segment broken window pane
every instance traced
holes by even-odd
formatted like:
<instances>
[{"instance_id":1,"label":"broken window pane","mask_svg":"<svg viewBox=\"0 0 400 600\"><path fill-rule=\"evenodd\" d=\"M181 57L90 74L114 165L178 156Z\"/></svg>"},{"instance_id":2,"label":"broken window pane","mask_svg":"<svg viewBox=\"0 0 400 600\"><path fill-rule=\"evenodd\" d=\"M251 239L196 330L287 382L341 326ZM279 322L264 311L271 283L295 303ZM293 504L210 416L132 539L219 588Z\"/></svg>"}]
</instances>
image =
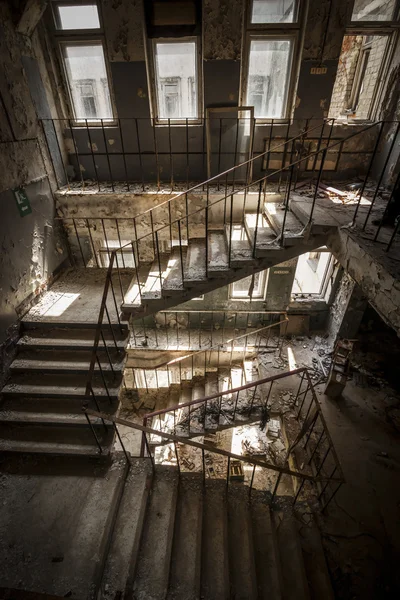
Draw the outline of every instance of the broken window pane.
<instances>
[{"instance_id":1,"label":"broken window pane","mask_svg":"<svg viewBox=\"0 0 400 600\"><path fill-rule=\"evenodd\" d=\"M352 22L374 21L372 22L381 21L388 21L392 20L394 11L396 4L396 0L355 0L352 16Z\"/></svg>"},{"instance_id":2,"label":"broken window pane","mask_svg":"<svg viewBox=\"0 0 400 600\"><path fill-rule=\"evenodd\" d=\"M157 111L159 119L194 119L198 117L198 88L196 62L196 56L197 50L195 41L189 42L160 43L155 43L155 62L157 97Z\"/></svg>"},{"instance_id":3,"label":"broken window pane","mask_svg":"<svg viewBox=\"0 0 400 600\"><path fill-rule=\"evenodd\" d=\"M297 0L253 0L252 4L251 23L289 23L297 21Z\"/></svg>"},{"instance_id":4,"label":"broken window pane","mask_svg":"<svg viewBox=\"0 0 400 600\"><path fill-rule=\"evenodd\" d=\"M254 117L259 118L284 118L286 114L287 97L290 74L292 47L292 40L265 39L263 40L251 40L250 47L246 106L254 106Z\"/></svg>"},{"instance_id":5,"label":"broken window pane","mask_svg":"<svg viewBox=\"0 0 400 600\"><path fill-rule=\"evenodd\" d=\"M73 103L75 119L113 119L108 81L105 64L103 46L99 43L90 45L72 44L63 46L64 58L70 91Z\"/></svg>"},{"instance_id":6,"label":"broken window pane","mask_svg":"<svg viewBox=\"0 0 400 600\"><path fill-rule=\"evenodd\" d=\"M99 29L100 25L97 5L95 3L81 4L63 4L61 3L56 6L57 14L57 27L62 30Z\"/></svg>"},{"instance_id":7,"label":"broken window pane","mask_svg":"<svg viewBox=\"0 0 400 600\"><path fill-rule=\"evenodd\" d=\"M371 119L371 111L375 99L377 86L382 70L388 40L387 36L362 35L352 36L344 36L339 63L332 95L329 113L330 118L347 117L361 119Z\"/></svg>"}]
</instances>

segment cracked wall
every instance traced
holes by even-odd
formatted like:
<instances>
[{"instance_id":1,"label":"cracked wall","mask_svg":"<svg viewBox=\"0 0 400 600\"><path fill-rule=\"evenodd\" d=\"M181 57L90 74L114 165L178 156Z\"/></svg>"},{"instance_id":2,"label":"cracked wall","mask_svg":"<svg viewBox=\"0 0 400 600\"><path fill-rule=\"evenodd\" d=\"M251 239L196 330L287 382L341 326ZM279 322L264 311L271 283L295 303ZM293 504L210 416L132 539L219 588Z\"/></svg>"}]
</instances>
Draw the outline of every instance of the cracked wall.
<instances>
[{"instance_id":1,"label":"cracked wall","mask_svg":"<svg viewBox=\"0 0 400 600\"><path fill-rule=\"evenodd\" d=\"M49 117L58 115L55 109L52 113L48 102L54 103L46 88L48 81L44 81L45 64L38 61L37 51L40 44L38 31L30 37L16 33L12 12L4 2L0 4L0 142L0 205L2 217L0 224L0 343L6 339L8 329L16 322L24 303L44 289L52 275L68 257L62 231L54 222L55 208L52 191L54 180L42 130L39 126L38 117ZM25 214L20 212L13 190L22 187L30 204Z\"/></svg>"}]
</instances>

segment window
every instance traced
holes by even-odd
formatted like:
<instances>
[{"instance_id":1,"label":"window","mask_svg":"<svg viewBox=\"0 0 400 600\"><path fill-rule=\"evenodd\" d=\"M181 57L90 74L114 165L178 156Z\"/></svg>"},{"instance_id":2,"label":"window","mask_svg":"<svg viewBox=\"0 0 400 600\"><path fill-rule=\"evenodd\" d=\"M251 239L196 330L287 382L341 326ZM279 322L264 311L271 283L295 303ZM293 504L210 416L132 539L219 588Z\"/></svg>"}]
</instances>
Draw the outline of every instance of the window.
<instances>
[{"instance_id":1,"label":"window","mask_svg":"<svg viewBox=\"0 0 400 600\"><path fill-rule=\"evenodd\" d=\"M94 120L99 119L112 120L113 115L104 56L103 46L101 42L93 42L86 44L76 42L62 44L63 58L75 116L78 121L83 119Z\"/></svg>"},{"instance_id":2,"label":"window","mask_svg":"<svg viewBox=\"0 0 400 600\"><path fill-rule=\"evenodd\" d=\"M277 39L272 37L262 39L252 39L250 43L246 100L246 106L254 106L254 117L259 118L286 118L287 102L293 50L293 39Z\"/></svg>"},{"instance_id":3,"label":"window","mask_svg":"<svg viewBox=\"0 0 400 600\"><path fill-rule=\"evenodd\" d=\"M391 21L394 15L394 11L396 7L396 0L355 0L351 21L354 22L372 22Z\"/></svg>"},{"instance_id":4,"label":"window","mask_svg":"<svg viewBox=\"0 0 400 600\"><path fill-rule=\"evenodd\" d=\"M331 267L333 262L331 253L322 248L319 251L306 253L299 256L295 273L295 277L292 289L292 295L312 295L319 296L323 295L331 272Z\"/></svg>"},{"instance_id":5,"label":"window","mask_svg":"<svg viewBox=\"0 0 400 600\"><path fill-rule=\"evenodd\" d=\"M199 117L198 105L199 101L198 78L198 52L196 39L180 41L154 41L154 58L156 89L156 100L157 104L156 111L159 120L171 119L176 120L195 119Z\"/></svg>"},{"instance_id":6,"label":"window","mask_svg":"<svg viewBox=\"0 0 400 600\"><path fill-rule=\"evenodd\" d=\"M373 119L377 93L382 77L383 70L386 62L387 48L389 35L345 35L343 41L336 78L333 90L329 112L329 117L333 118L348 117L359 119Z\"/></svg>"},{"instance_id":7,"label":"window","mask_svg":"<svg viewBox=\"0 0 400 600\"><path fill-rule=\"evenodd\" d=\"M297 7L298 5L296 0L252 0L251 21L252 24L285 23L294 23L297 19Z\"/></svg>"},{"instance_id":8,"label":"window","mask_svg":"<svg viewBox=\"0 0 400 600\"><path fill-rule=\"evenodd\" d=\"M57 2L53 4L54 9L54 13L57 29L66 30L75 30L98 29L100 28L100 23L97 5L94 3L81 4L68 2Z\"/></svg>"},{"instance_id":9,"label":"window","mask_svg":"<svg viewBox=\"0 0 400 600\"><path fill-rule=\"evenodd\" d=\"M263 299L265 295L266 275L267 271L263 271L247 277L235 282L231 285L231 298L244 300L255 299Z\"/></svg>"}]
</instances>

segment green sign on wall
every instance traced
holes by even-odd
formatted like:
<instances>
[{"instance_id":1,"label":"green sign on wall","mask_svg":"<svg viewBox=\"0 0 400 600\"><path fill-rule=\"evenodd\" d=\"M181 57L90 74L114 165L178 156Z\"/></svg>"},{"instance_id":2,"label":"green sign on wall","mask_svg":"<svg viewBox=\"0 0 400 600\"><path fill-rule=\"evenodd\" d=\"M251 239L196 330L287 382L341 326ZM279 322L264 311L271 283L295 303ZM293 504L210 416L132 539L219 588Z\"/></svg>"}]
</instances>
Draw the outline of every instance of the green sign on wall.
<instances>
[{"instance_id":1,"label":"green sign on wall","mask_svg":"<svg viewBox=\"0 0 400 600\"><path fill-rule=\"evenodd\" d=\"M21 218L33 212L28 198L24 189L20 187L13 190L16 201L17 207L19 211Z\"/></svg>"}]
</instances>

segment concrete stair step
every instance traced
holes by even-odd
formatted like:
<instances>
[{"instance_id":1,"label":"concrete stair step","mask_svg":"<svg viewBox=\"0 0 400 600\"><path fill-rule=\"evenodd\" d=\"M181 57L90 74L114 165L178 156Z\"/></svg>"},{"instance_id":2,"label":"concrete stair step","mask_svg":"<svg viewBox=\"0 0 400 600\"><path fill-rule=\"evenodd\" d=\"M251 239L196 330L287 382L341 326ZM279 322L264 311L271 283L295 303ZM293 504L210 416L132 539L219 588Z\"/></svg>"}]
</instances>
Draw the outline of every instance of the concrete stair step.
<instances>
[{"instance_id":1,"label":"concrete stair step","mask_svg":"<svg viewBox=\"0 0 400 600\"><path fill-rule=\"evenodd\" d=\"M87 351L94 347L94 329L63 329L28 329L18 341L17 345L20 351L32 349L44 350L47 349L52 350L57 349L79 351ZM128 330L125 328L122 334L119 330L114 331L114 336L119 350L123 351L128 340ZM110 353L115 352L115 347L113 337L108 326L103 328L103 335ZM105 351L104 345L101 341L98 347L99 351Z\"/></svg>"},{"instance_id":2,"label":"concrete stair step","mask_svg":"<svg viewBox=\"0 0 400 600\"><path fill-rule=\"evenodd\" d=\"M153 484L141 542L136 574L134 583L133 596L136 600L164 600L167 594L170 566L178 489L178 478L177 469L173 467L158 466L153 479Z\"/></svg>"},{"instance_id":3,"label":"concrete stair step","mask_svg":"<svg viewBox=\"0 0 400 600\"><path fill-rule=\"evenodd\" d=\"M8 396L49 397L78 398L86 398L86 376L83 375L71 374L50 375L46 374L37 375L33 374L29 375L15 374L7 384L2 388L2 396ZM109 399L104 385L98 379L94 379L93 384L93 390L96 396L100 401L105 398ZM118 399L119 385L108 382L108 390L111 400Z\"/></svg>"},{"instance_id":4,"label":"concrete stair step","mask_svg":"<svg viewBox=\"0 0 400 600\"><path fill-rule=\"evenodd\" d=\"M167 275L169 256L165 255L161 255L159 260L157 259L153 262L149 272L144 286L142 290L142 302L146 302L154 300L160 300L162 296L162 288L163 282Z\"/></svg>"},{"instance_id":5,"label":"concrete stair step","mask_svg":"<svg viewBox=\"0 0 400 600\"><path fill-rule=\"evenodd\" d=\"M20 396L9 395L4 397L1 406L1 411L5 413L11 412L15 412L33 416L36 412L44 416L47 415L61 416L71 414L85 417L82 413L82 398L78 396L67 398L56 396L50 397ZM115 413L118 403L115 399L111 404L107 399L106 404L104 401L99 407L110 413ZM89 405L93 407L95 406L93 402Z\"/></svg>"},{"instance_id":6,"label":"concrete stair step","mask_svg":"<svg viewBox=\"0 0 400 600\"><path fill-rule=\"evenodd\" d=\"M270 223L268 221L261 212L258 216L257 220L257 213L246 213L244 221L245 229L252 249L254 246L254 240L256 234L256 257L266 256L273 250L277 250L276 238L276 234Z\"/></svg>"},{"instance_id":7,"label":"concrete stair step","mask_svg":"<svg viewBox=\"0 0 400 600\"><path fill-rule=\"evenodd\" d=\"M269 202L264 204L264 214L272 226L277 235L281 234L283 223L285 221L284 235L285 245L294 245L300 238L300 241L304 237L302 233L304 226L289 209L286 213L286 219L285 214L284 206L280 204Z\"/></svg>"},{"instance_id":8,"label":"concrete stair step","mask_svg":"<svg viewBox=\"0 0 400 600\"><path fill-rule=\"evenodd\" d=\"M328 600L334 600L334 594L327 564L323 547L320 533L314 517L309 524L301 523L299 527L299 534L306 574L312 600L317 600L321 598Z\"/></svg>"},{"instance_id":9,"label":"concrete stair step","mask_svg":"<svg viewBox=\"0 0 400 600\"><path fill-rule=\"evenodd\" d=\"M11 372L25 372L32 371L58 373L87 373L89 369L91 357L91 352L81 352L77 353L70 350L63 350L59 349L56 353L53 350L27 351L20 353L12 363L10 368ZM124 362L122 352L119 358L112 360L112 369L106 353L102 353L100 361L101 369L106 373L114 373L120 376L124 368ZM96 362L95 370L99 372L99 367Z\"/></svg>"},{"instance_id":10,"label":"concrete stair step","mask_svg":"<svg viewBox=\"0 0 400 600\"><path fill-rule=\"evenodd\" d=\"M203 511L202 563L201 597L211 600L226 600L230 599L228 548L228 531L226 501L226 482L221 480L207 480L205 485Z\"/></svg>"},{"instance_id":11,"label":"concrete stair step","mask_svg":"<svg viewBox=\"0 0 400 600\"><path fill-rule=\"evenodd\" d=\"M273 519L276 532L282 577L284 600L310 600L311 598L303 558L302 549L299 536L297 521L291 513L278 511L273 513Z\"/></svg>"},{"instance_id":12,"label":"concrete stair step","mask_svg":"<svg viewBox=\"0 0 400 600\"><path fill-rule=\"evenodd\" d=\"M202 523L203 513L203 481L202 474L182 473L179 485L179 493L176 514L168 596L168 600L196 600L200 599L201 567Z\"/></svg>"},{"instance_id":13,"label":"concrete stair step","mask_svg":"<svg viewBox=\"0 0 400 600\"><path fill-rule=\"evenodd\" d=\"M190 286L197 283L201 283L207 281L206 266L206 238L200 239L192 239L189 241L188 252L187 252L184 270L184 286Z\"/></svg>"},{"instance_id":14,"label":"concrete stair step","mask_svg":"<svg viewBox=\"0 0 400 600\"><path fill-rule=\"evenodd\" d=\"M39 406L36 412L30 411L8 410L0 410L0 424L14 424L27 427L33 425L55 426L57 427L70 425L76 427L76 426L87 427L89 426L87 420L81 409L80 413L62 413L58 412L54 413L48 412L41 412ZM101 419L91 418L91 422L93 426L103 426Z\"/></svg>"},{"instance_id":15,"label":"concrete stair step","mask_svg":"<svg viewBox=\"0 0 400 600\"><path fill-rule=\"evenodd\" d=\"M209 231L207 236L208 250L208 273L209 277L222 275L224 273L228 274L230 270L229 265L229 261L228 250L224 231Z\"/></svg>"},{"instance_id":16,"label":"concrete stair step","mask_svg":"<svg viewBox=\"0 0 400 600\"><path fill-rule=\"evenodd\" d=\"M183 437L189 435L189 425L188 421L189 411L189 407L184 408L180 409L180 416L177 411L176 426L176 434ZM181 391L179 399L179 404L184 404L192 400L192 388L183 387Z\"/></svg>"},{"instance_id":17,"label":"concrete stair step","mask_svg":"<svg viewBox=\"0 0 400 600\"><path fill-rule=\"evenodd\" d=\"M134 578L137 565L140 544L146 513L152 478L152 472L150 459L137 459L131 458L132 463L125 483L123 493L119 507L103 574L99 600L114 600L119 593L128 597L132 597Z\"/></svg>"},{"instance_id":18,"label":"concrete stair step","mask_svg":"<svg viewBox=\"0 0 400 600\"><path fill-rule=\"evenodd\" d=\"M163 282L162 289L162 295L167 297L180 296L184 289L182 277L182 268L181 253L179 248L173 247L169 261L168 272ZM185 264L187 252L187 248L186 247L182 249L182 256L183 264Z\"/></svg>"},{"instance_id":19,"label":"concrete stair step","mask_svg":"<svg viewBox=\"0 0 400 600\"><path fill-rule=\"evenodd\" d=\"M251 516L252 520L255 563L257 577L258 591L258 598L261 600L283 600L279 559L276 539L269 506L265 503L265 496L253 489L251 501Z\"/></svg>"},{"instance_id":20,"label":"concrete stair step","mask_svg":"<svg viewBox=\"0 0 400 600\"><path fill-rule=\"evenodd\" d=\"M249 506L248 486L244 487L243 484L231 482L228 491L228 524L229 554L231 597L240 600L257 600L258 596L257 589L257 584L252 530Z\"/></svg>"},{"instance_id":21,"label":"concrete stair step","mask_svg":"<svg viewBox=\"0 0 400 600\"><path fill-rule=\"evenodd\" d=\"M55 455L86 456L108 456L114 437L114 429L107 427L107 431L98 427L96 432L102 448L101 454L89 427L74 427L70 425L62 425L55 427L37 424L26 427L22 425L8 425L2 424L0 428L0 451L16 453L43 453Z\"/></svg>"},{"instance_id":22,"label":"concrete stair step","mask_svg":"<svg viewBox=\"0 0 400 600\"><path fill-rule=\"evenodd\" d=\"M234 239L235 235L235 230L231 231L229 224L225 229L226 242L229 250L229 239L232 237L230 244L231 245L230 258L230 263L231 267L238 268L254 264L253 250L250 244L245 228L241 226L242 230L241 239Z\"/></svg>"},{"instance_id":23,"label":"concrete stair step","mask_svg":"<svg viewBox=\"0 0 400 600\"><path fill-rule=\"evenodd\" d=\"M43 321L28 319L23 319L21 323L24 333L29 331L29 335L33 335L31 330L42 331L63 331L69 335L73 335L73 331L78 332L79 337L84 331L85 333L89 330L93 332L97 327L97 322L68 322L64 323L51 321ZM112 328L115 333L121 333L122 328L122 334L125 335L129 332L129 327L127 322L121 321L121 325L117 322L112 322L111 325L103 323L105 331Z\"/></svg>"}]
</instances>

